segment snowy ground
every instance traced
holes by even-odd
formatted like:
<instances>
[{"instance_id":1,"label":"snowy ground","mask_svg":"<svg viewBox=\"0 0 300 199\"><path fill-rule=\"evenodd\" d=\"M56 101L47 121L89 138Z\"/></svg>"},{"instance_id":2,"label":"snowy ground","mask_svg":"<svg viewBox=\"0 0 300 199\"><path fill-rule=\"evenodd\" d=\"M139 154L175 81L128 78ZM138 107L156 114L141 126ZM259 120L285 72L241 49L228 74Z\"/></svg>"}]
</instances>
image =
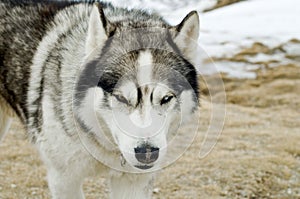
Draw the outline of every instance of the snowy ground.
<instances>
[{"instance_id":1,"label":"snowy ground","mask_svg":"<svg viewBox=\"0 0 300 199\"><path fill-rule=\"evenodd\" d=\"M201 16L202 26L201 36L199 42L209 55L214 58L229 58L239 53L243 49L251 47L255 43L259 43L270 49L275 49L271 52L259 52L246 56L243 61L233 62L228 61L216 62L217 68L222 72L226 72L235 77L254 77L256 73L251 73L251 70L266 66L259 63L264 62L272 62L267 66L272 67L293 62L292 58L300 56L300 42L290 40L292 39L300 39L300 9L300 1L294 0L248 0L250 1L241 2L206 13Z\"/></svg>"},{"instance_id":2,"label":"snowy ground","mask_svg":"<svg viewBox=\"0 0 300 199\"><path fill-rule=\"evenodd\" d=\"M208 74L218 72L226 72L230 77L245 78L255 78L257 74L253 71L259 69L266 67L272 67L284 64L293 63L300 57L300 10L300 0L249 0L234 4L208 12L203 13L203 10L213 7L216 3L216 0L193 0L189 1L169 0L132 0L128 1L108 0L115 5L132 8L142 8L148 10L157 12L166 18L172 24L178 24L189 11L196 10L200 13L201 29L199 44L201 48L199 52L202 62L198 68L201 73ZM270 49L263 51L256 51L245 55L242 60L228 60L232 57L238 54L245 49L252 47L256 43L260 44L264 47ZM208 57L213 57L214 63L208 62Z\"/></svg>"}]
</instances>

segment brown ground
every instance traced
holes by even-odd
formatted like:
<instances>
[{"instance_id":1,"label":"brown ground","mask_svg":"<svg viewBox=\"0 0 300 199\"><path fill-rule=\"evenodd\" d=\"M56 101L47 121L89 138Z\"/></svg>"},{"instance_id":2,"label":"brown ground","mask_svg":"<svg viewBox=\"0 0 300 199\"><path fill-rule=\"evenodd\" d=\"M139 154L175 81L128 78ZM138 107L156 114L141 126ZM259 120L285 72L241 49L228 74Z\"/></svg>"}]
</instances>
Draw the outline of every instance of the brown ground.
<instances>
[{"instance_id":1,"label":"brown ground","mask_svg":"<svg viewBox=\"0 0 300 199\"><path fill-rule=\"evenodd\" d=\"M200 159L198 156L204 132L208 124L208 119L202 118L199 136L195 140L193 144L185 154L174 164L168 167L161 172L155 184L155 198L295 198L300 198L300 96L300 68L294 65L289 65L257 72L259 77L254 80L237 80L224 77L225 86L227 95L227 111L225 127L215 148L207 157ZM15 122L9 133L0 145L0 198L50 198L45 177L45 170L38 157L36 150L27 142L26 137L19 124ZM107 198L108 189L103 178L87 180L84 186L87 198ZM203 102L202 115L209 115L209 108ZM214 87L217 92L219 87Z\"/></svg>"},{"instance_id":2,"label":"brown ground","mask_svg":"<svg viewBox=\"0 0 300 199\"><path fill-rule=\"evenodd\" d=\"M213 7L205 10L204 12L206 12L216 9L226 6L236 3L241 2L239 1L244 1L242 0L218 0L216 5Z\"/></svg>"}]
</instances>

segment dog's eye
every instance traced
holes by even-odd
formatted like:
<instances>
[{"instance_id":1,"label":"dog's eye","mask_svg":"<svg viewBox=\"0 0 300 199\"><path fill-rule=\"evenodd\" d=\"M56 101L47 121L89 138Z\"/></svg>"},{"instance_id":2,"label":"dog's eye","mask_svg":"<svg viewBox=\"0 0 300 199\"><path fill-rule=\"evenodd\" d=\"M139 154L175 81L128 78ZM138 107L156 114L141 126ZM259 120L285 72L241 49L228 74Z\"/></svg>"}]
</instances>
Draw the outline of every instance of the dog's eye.
<instances>
[{"instance_id":1,"label":"dog's eye","mask_svg":"<svg viewBox=\"0 0 300 199\"><path fill-rule=\"evenodd\" d=\"M167 95L163 97L160 103L162 105L167 103L171 101L171 99L175 96L171 95Z\"/></svg>"},{"instance_id":2,"label":"dog's eye","mask_svg":"<svg viewBox=\"0 0 300 199\"><path fill-rule=\"evenodd\" d=\"M129 104L126 98L120 95L114 95L116 99L120 102L128 105Z\"/></svg>"}]
</instances>

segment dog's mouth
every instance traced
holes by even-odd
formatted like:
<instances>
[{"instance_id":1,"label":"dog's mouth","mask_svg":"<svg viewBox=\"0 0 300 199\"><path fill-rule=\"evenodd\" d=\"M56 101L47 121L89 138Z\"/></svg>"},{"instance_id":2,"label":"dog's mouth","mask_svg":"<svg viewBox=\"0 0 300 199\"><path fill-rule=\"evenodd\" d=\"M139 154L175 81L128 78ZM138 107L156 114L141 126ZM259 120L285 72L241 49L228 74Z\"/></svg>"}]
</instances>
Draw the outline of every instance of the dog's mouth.
<instances>
[{"instance_id":1,"label":"dog's mouth","mask_svg":"<svg viewBox=\"0 0 300 199\"><path fill-rule=\"evenodd\" d=\"M153 167L153 165L135 165L135 167L140 169L145 170L149 169Z\"/></svg>"}]
</instances>

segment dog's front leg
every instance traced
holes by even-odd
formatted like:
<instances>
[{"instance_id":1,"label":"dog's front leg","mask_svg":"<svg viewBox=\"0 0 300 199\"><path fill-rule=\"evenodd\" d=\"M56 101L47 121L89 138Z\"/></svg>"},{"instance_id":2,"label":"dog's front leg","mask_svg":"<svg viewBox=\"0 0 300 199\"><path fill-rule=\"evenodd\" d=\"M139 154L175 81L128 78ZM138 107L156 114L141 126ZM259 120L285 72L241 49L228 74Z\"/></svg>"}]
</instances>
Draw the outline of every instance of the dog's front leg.
<instances>
[{"instance_id":1,"label":"dog's front leg","mask_svg":"<svg viewBox=\"0 0 300 199\"><path fill-rule=\"evenodd\" d=\"M150 173L142 174L126 173L122 173L112 172L110 180L110 187L111 191L110 196L111 199L150 199L152 194L153 186L154 175Z\"/></svg>"},{"instance_id":2,"label":"dog's front leg","mask_svg":"<svg viewBox=\"0 0 300 199\"><path fill-rule=\"evenodd\" d=\"M84 196L81 185L82 183L77 176L76 172L74 172L72 176L71 173L67 172L60 172L56 170L52 169L51 169L49 170L48 171L48 183L51 193L52 198L55 199L84 199Z\"/></svg>"}]
</instances>

